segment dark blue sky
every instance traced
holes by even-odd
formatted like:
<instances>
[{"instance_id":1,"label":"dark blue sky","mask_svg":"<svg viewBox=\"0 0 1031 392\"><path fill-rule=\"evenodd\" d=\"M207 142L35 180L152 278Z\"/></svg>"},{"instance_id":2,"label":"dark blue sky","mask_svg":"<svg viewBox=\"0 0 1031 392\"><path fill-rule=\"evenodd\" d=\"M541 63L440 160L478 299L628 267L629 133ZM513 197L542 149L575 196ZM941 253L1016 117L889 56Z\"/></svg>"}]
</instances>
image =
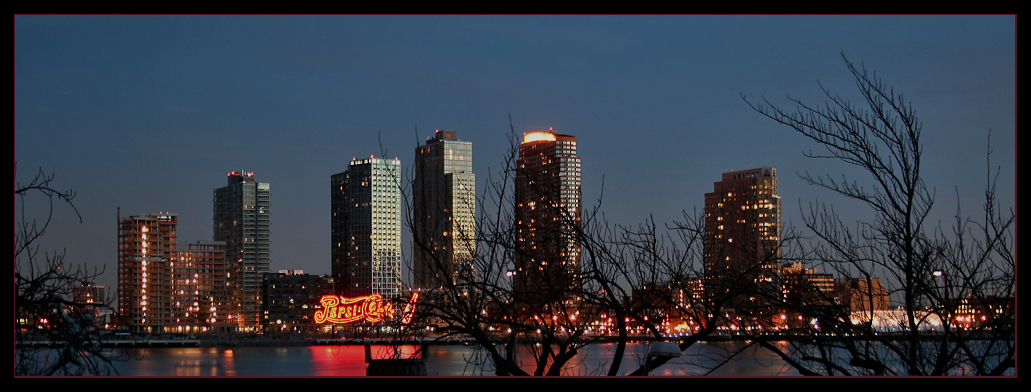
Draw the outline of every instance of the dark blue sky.
<instances>
[{"instance_id":1,"label":"dark blue sky","mask_svg":"<svg viewBox=\"0 0 1031 392\"><path fill-rule=\"evenodd\" d=\"M924 127L924 177L937 193L935 221L950 225L958 199L965 213L977 215L986 179L989 128L995 165L1002 166L998 190L1007 209L1015 206L1015 16L15 16L15 182L28 182L38 169L56 173L56 187L76 190L82 225L66 207L59 205L42 250L65 250L69 262L107 268L100 284L115 288L117 252L116 207L124 216L160 212L178 213L180 244L212 238L212 190L225 185L229 170L253 171L259 181L272 184L272 269L302 269L309 273L329 273L329 176L344 170L350 158L381 154L378 137L389 155L411 166L415 147L438 128L458 131L459 138L474 143L474 165L481 191L489 170L497 170L506 147L510 113L517 133L548 129L577 136L583 168L584 201L591 206L604 189L603 209L613 223L636 224L651 215L663 223L699 207L723 172L765 166L778 167L785 224L801 225L800 205L822 199L851 217L870 216L870 211L799 181L796 172L858 174L838 162L808 160L801 153L816 146L750 109L740 95L787 104L786 94L816 105L824 102L819 83L841 96L858 98L840 53L869 68L912 102ZM38 214L43 205L37 198L27 211Z\"/></svg>"}]
</instances>

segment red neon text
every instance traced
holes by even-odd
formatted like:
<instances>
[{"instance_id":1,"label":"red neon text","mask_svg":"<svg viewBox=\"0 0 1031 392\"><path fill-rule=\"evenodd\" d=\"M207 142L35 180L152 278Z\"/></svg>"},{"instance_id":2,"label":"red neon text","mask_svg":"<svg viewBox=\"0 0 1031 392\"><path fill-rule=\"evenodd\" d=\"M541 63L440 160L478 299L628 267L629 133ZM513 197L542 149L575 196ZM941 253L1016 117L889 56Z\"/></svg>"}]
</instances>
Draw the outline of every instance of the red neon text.
<instances>
[{"instance_id":1,"label":"red neon text","mask_svg":"<svg viewBox=\"0 0 1031 392\"><path fill-rule=\"evenodd\" d=\"M394 318L395 314L393 303L383 302L382 296L377 293L365 296L354 298L332 295L325 295L319 300L323 308L315 312L315 323L325 323L344 324L359 321L363 319L373 323L382 321L386 317Z\"/></svg>"}]
</instances>

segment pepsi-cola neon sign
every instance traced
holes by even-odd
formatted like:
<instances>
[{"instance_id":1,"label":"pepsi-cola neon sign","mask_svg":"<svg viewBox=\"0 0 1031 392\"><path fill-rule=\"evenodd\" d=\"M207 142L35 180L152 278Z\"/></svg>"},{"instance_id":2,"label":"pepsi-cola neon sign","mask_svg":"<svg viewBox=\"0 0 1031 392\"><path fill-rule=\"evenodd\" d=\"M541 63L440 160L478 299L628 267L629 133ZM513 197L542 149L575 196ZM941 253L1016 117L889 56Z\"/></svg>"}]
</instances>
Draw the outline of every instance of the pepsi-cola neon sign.
<instances>
[{"instance_id":1,"label":"pepsi-cola neon sign","mask_svg":"<svg viewBox=\"0 0 1031 392\"><path fill-rule=\"evenodd\" d=\"M364 320L373 323L381 322L385 318L395 318L395 310L393 304L389 302L384 302L381 294L372 294L366 296L351 298L334 295L326 295L320 298L322 309L315 311L315 323L347 324Z\"/></svg>"}]
</instances>

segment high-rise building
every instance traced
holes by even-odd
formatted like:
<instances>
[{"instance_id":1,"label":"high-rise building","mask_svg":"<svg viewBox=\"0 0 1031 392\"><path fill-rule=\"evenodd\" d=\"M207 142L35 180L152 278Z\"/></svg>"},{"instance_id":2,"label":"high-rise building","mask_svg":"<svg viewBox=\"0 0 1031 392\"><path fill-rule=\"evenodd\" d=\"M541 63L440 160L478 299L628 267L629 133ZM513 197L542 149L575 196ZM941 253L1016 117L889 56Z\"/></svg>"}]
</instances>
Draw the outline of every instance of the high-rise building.
<instances>
[{"instance_id":1,"label":"high-rise building","mask_svg":"<svg viewBox=\"0 0 1031 392\"><path fill-rule=\"evenodd\" d=\"M570 290L579 290L582 284L581 253L578 234L581 221L581 174L580 159L577 155L577 137L549 132L534 132L525 134L519 149L515 182L515 209L517 252L516 256L515 287L527 297L541 299L547 301L568 299Z\"/></svg>"},{"instance_id":2,"label":"high-rise building","mask_svg":"<svg viewBox=\"0 0 1031 392\"><path fill-rule=\"evenodd\" d=\"M137 332L162 332L162 328L168 321L170 312L169 305L171 294L171 277L169 263L176 249L176 214L148 214L119 219L118 280L119 312L126 323Z\"/></svg>"},{"instance_id":3,"label":"high-rise building","mask_svg":"<svg viewBox=\"0 0 1031 392\"><path fill-rule=\"evenodd\" d=\"M724 173L720 182L714 183L714 192L705 194L705 235L704 244L705 290L709 297L735 293L754 293L758 289L776 291L781 252L780 241L781 209L776 169L771 167Z\"/></svg>"},{"instance_id":4,"label":"high-rise building","mask_svg":"<svg viewBox=\"0 0 1031 392\"><path fill-rule=\"evenodd\" d=\"M232 288L231 292L237 303L236 315L241 330L248 331L256 330L260 323L262 274L270 271L270 184L256 182L253 172L246 173L233 171L228 173L228 185L214 190L213 210L214 220L214 240L226 242L226 252L231 268L230 272Z\"/></svg>"},{"instance_id":5,"label":"high-rise building","mask_svg":"<svg viewBox=\"0 0 1031 392\"><path fill-rule=\"evenodd\" d=\"M370 158L352 160L347 171L331 176L331 210L332 272L339 294L355 297L378 293L385 298L399 297L401 293L401 267L402 263L401 230L400 160Z\"/></svg>"},{"instance_id":6,"label":"high-rise building","mask_svg":"<svg viewBox=\"0 0 1031 392\"><path fill-rule=\"evenodd\" d=\"M177 214L165 214L136 215L125 219L119 218L118 286L120 314L135 332L162 333L175 333L224 332L237 330L236 318L231 312L234 308L227 280L228 263L225 258L225 244L221 242L200 242L190 245L189 250L176 250L176 234Z\"/></svg>"},{"instance_id":7,"label":"high-rise building","mask_svg":"<svg viewBox=\"0 0 1031 392\"><path fill-rule=\"evenodd\" d=\"M475 176L472 170L472 143L458 140L455 131L437 130L434 136L428 139L425 145L416 148L415 177L413 184L413 221L414 286L419 289L429 289L471 281L475 276L474 262L476 234L475 219L476 210L475 189Z\"/></svg>"}]
</instances>

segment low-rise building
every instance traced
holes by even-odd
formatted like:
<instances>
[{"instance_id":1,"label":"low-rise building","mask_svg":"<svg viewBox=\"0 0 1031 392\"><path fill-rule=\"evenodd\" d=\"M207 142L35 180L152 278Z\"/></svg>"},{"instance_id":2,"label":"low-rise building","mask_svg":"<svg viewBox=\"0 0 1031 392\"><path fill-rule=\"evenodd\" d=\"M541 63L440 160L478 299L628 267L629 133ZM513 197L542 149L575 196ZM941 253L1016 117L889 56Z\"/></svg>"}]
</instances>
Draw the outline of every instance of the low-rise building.
<instances>
[{"instance_id":1,"label":"low-rise building","mask_svg":"<svg viewBox=\"0 0 1031 392\"><path fill-rule=\"evenodd\" d=\"M334 294L334 279L328 276L303 274L303 270L281 270L277 273L270 273L264 274L262 289L263 296L262 307L262 327L265 332L314 332L319 330L321 326L316 323L314 317L315 311L321 307L320 299L323 295Z\"/></svg>"}]
</instances>

